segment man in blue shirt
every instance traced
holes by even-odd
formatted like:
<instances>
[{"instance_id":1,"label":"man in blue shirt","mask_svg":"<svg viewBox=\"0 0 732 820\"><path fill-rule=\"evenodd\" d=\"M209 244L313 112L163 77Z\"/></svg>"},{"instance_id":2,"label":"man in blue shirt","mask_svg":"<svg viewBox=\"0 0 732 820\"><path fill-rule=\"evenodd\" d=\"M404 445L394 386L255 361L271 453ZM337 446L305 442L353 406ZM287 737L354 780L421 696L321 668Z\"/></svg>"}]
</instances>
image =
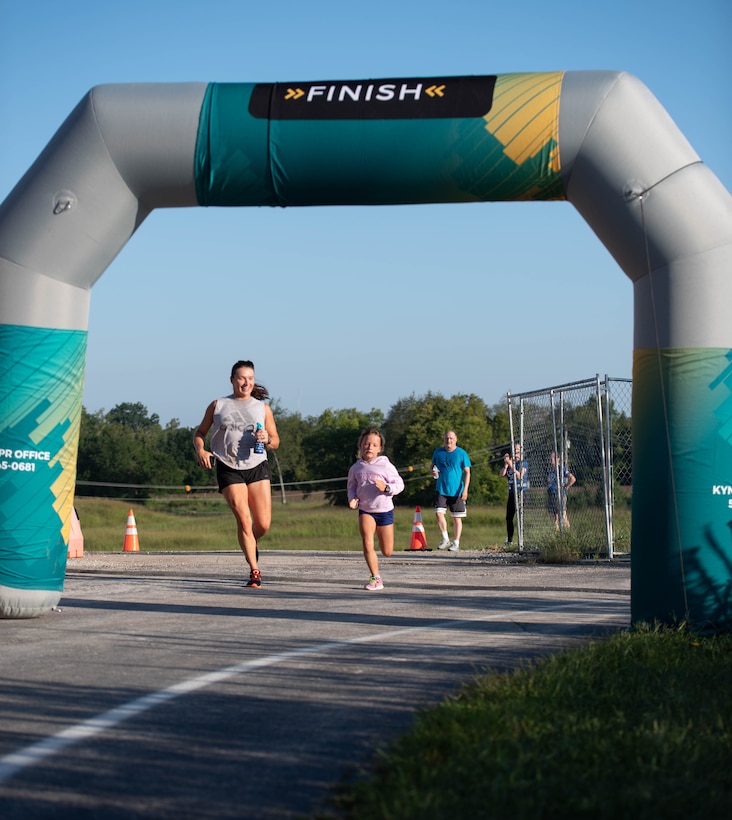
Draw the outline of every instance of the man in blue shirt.
<instances>
[{"instance_id":1,"label":"man in blue shirt","mask_svg":"<svg viewBox=\"0 0 732 820\"><path fill-rule=\"evenodd\" d=\"M444 445L434 451L432 458L432 472L437 481L434 507L441 538L438 549L448 549L454 552L458 551L462 528L462 520L466 515L466 504L470 479L471 462L466 451L457 446L457 436L454 430L448 430L444 436ZM453 538L451 542L448 538L446 516L448 509L453 520Z\"/></svg>"}]
</instances>

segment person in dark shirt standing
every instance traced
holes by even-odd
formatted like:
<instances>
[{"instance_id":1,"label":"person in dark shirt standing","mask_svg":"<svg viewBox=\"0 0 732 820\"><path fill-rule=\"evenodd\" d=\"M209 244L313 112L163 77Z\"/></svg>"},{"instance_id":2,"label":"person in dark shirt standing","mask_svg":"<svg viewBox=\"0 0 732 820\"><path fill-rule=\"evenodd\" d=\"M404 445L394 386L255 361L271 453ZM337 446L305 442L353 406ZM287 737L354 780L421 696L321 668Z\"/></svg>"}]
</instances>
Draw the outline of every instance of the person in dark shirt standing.
<instances>
[{"instance_id":1,"label":"person in dark shirt standing","mask_svg":"<svg viewBox=\"0 0 732 820\"><path fill-rule=\"evenodd\" d=\"M506 509L506 528L507 536L504 546L511 546L513 542L514 528L514 519L519 505L520 495L525 488L528 474L528 461L521 458L521 448L519 444L515 444L513 460L509 453L505 453L503 459L505 463L499 475L508 479L508 495Z\"/></svg>"}]
</instances>

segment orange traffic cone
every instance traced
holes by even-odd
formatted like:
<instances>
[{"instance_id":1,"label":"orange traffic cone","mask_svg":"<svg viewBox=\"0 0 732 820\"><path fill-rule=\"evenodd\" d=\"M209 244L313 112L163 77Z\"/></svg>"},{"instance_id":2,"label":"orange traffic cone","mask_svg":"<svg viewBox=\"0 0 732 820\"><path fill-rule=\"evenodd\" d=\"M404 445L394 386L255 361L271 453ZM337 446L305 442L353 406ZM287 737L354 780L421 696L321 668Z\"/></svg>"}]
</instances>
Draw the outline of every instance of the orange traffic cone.
<instances>
[{"instance_id":1,"label":"orange traffic cone","mask_svg":"<svg viewBox=\"0 0 732 820\"><path fill-rule=\"evenodd\" d=\"M410 544L408 551L432 551L427 547L425 531L423 524L421 511L419 506L416 506Z\"/></svg>"},{"instance_id":2,"label":"orange traffic cone","mask_svg":"<svg viewBox=\"0 0 732 820\"><path fill-rule=\"evenodd\" d=\"M128 515L125 535L123 549L124 552L139 552L140 550L137 527L133 511L134 510L130 509Z\"/></svg>"},{"instance_id":3,"label":"orange traffic cone","mask_svg":"<svg viewBox=\"0 0 732 820\"><path fill-rule=\"evenodd\" d=\"M72 511L69 540L67 551L67 558L72 558L83 557L84 553L84 539L76 509L72 507Z\"/></svg>"}]
</instances>

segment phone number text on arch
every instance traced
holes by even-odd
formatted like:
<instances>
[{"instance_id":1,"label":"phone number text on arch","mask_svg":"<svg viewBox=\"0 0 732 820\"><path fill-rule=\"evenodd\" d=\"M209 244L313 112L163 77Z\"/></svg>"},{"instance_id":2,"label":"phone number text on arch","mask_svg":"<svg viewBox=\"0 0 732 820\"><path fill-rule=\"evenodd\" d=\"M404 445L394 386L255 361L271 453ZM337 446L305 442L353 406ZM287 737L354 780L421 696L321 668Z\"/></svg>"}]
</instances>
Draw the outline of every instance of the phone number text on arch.
<instances>
[{"instance_id":1,"label":"phone number text on arch","mask_svg":"<svg viewBox=\"0 0 732 820\"><path fill-rule=\"evenodd\" d=\"M7 470L23 472L35 472L36 466L35 462L14 461L10 462L6 461L0 461L0 470Z\"/></svg>"}]
</instances>

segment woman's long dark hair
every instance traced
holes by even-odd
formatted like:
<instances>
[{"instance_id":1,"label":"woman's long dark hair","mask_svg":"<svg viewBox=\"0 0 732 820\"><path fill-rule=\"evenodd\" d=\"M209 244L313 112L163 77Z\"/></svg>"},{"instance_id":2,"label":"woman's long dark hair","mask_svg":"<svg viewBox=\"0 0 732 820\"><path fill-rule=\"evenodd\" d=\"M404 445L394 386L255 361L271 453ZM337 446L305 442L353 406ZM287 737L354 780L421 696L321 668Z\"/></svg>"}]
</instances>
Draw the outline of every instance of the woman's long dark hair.
<instances>
[{"instance_id":1,"label":"woman's long dark hair","mask_svg":"<svg viewBox=\"0 0 732 820\"><path fill-rule=\"evenodd\" d=\"M251 393L253 398L263 401L269 399L269 392L265 386L255 383ZM231 375L232 379L235 375L237 370L242 367L246 367L254 370L254 363L250 360L239 360L232 366Z\"/></svg>"}]
</instances>

